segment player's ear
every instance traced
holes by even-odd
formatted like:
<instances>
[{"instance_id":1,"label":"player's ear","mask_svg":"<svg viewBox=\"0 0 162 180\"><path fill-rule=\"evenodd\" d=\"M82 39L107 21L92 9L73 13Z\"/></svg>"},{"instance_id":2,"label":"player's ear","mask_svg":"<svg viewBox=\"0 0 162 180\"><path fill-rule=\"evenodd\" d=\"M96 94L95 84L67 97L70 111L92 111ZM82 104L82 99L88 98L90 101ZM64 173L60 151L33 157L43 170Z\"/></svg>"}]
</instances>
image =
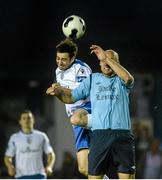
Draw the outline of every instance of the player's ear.
<instances>
[{"instance_id":1,"label":"player's ear","mask_svg":"<svg viewBox=\"0 0 162 180\"><path fill-rule=\"evenodd\" d=\"M74 61L76 57L75 55L71 57L71 63L74 62Z\"/></svg>"},{"instance_id":2,"label":"player's ear","mask_svg":"<svg viewBox=\"0 0 162 180\"><path fill-rule=\"evenodd\" d=\"M33 124L35 124L35 117L32 113Z\"/></svg>"}]
</instances>

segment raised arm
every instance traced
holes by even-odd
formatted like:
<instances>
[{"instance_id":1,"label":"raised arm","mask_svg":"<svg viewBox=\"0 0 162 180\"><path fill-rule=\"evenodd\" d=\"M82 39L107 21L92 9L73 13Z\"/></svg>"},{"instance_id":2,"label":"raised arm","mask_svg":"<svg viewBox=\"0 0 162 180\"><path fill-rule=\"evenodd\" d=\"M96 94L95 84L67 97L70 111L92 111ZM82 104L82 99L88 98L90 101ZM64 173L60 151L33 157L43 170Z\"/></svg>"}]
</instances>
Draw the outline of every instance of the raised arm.
<instances>
[{"instance_id":1,"label":"raised arm","mask_svg":"<svg viewBox=\"0 0 162 180\"><path fill-rule=\"evenodd\" d=\"M72 96L71 91L73 91L67 88L65 88L61 86L57 83L55 83L51 85L52 86L48 88L46 92L46 94L50 95L55 96L61 101L64 103L69 104L73 104L75 101Z\"/></svg>"},{"instance_id":2,"label":"raised arm","mask_svg":"<svg viewBox=\"0 0 162 180\"><path fill-rule=\"evenodd\" d=\"M123 80L124 80L124 82L128 85L132 84L134 80L133 76L120 64L113 59L108 57L107 56L106 61L108 64L117 75Z\"/></svg>"},{"instance_id":3,"label":"raised arm","mask_svg":"<svg viewBox=\"0 0 162 180\"><path fill-rule=\"evenodd\" d=\"M106 62L111 68L115 73L116 74L128 85L133 83L134 79L132 75L120 64L118 58L117 60L118 55L115 51L111 50L111 51L108 50L104 51L100 46L96 45L93 45L89 48L91 49L91 53L95 53L99 60L102 61L102 60Z\"/></svg>"}]
</instances>

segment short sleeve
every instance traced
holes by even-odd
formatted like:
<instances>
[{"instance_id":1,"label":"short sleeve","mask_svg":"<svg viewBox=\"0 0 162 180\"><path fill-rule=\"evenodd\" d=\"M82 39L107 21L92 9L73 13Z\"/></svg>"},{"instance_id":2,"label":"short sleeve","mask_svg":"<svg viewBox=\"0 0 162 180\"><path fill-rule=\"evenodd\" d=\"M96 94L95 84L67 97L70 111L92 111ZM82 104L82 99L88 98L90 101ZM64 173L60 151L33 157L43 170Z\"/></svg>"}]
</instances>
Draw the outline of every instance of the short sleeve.
<instances>
[{"instance_id":1,"label":"short sleeve","mask_svg":"<svg viewBox=\"0 0 162 180\"><path fill-rule=\"evenodd\" d=\"M91 75L89 76L81 82L79 86L72 91L72 95L73 97L76 101L88 98L90 94L91 82Z\"/></svg>"},{"instance_id":2,"label":"short sleeve","mask_svg":"<svg viewBox=\"0 0 162 180\"><path fill-rule=\"evenodd\" d=\"M5 154L5 155L10 157L14 157L16 153L16 148L14 140L14 136L12 135L9 140Z\"/></svg>"}]
</instances>

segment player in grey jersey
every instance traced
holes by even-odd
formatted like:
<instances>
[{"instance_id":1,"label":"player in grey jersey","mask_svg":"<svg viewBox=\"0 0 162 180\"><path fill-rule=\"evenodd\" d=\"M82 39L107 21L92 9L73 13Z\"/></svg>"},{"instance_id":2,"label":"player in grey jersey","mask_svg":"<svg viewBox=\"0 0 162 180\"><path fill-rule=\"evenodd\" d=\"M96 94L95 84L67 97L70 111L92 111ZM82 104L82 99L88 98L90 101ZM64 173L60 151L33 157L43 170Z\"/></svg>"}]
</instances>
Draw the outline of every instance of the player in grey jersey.
<instances>
[{"instance_id":1,"label":"player in grey jersey","mask_svg":"<svg viewBox=\"0 0 162 180\"><path fill-rule=\"evenodd\" d=\"M21 130L11 135L8 144L8 146L5 153L4 161L8 171L9 176L15 176L15 178L20 179L42 179L46 178L47 175L51 175L53 171L53 167L55 162L55 154L49 142L47 135L43 132L34 129L34 124L35 122L33 113L29 110L24 110L21 114L20 116L19 123L21 127ZM47 157L47 162L45 166L44 167L43 160L43 153L45 153ZM15 162L14 160L15 157Z\"/></svg>"}]
</instances>

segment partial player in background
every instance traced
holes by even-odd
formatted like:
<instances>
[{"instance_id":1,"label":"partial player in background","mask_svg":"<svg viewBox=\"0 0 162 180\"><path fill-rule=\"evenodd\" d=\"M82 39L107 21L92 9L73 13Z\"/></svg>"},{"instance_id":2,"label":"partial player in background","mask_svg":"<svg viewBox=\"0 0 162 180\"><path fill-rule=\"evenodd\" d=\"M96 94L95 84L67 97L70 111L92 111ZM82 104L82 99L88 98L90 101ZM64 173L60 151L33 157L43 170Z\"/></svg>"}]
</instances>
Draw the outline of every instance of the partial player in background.
<instances>
[{"instance_id":1,"label":"partial player in background","mask_svg":"<svg viewBox=\"0 0 162 180\"><path fill-rule=\"evenodd\" d=\"M19 123L21 128L21 130L14 134L10 136L10 137L7 149L5 153L4 161L7 168L8 172L9 175L18 179L43 179L47 177L45 176L52 175L54 163L55 163L55 154L49 142L47 135L43 132L34 129L34 125L35 121L33 113L29 110L24 110L20 115ZM44 168L43 159L43 153L45 153L47 157L47 161L45 166Z\"/></svg>"},{"instance_id":2,"label":"partial player in background","mask_svg":"<svg viewBox=\"0 0 162 180\"><path fill-rule=\"evenodd\" d=\"M69 90L71 90L79 86L82 81L92 73L91 68L84 62L78 59L76 59L76 57L78 50L77 44L73 41L67 38L66 39L59 43L56 47L56 62L58 66L55 73L56 73L56 79L59 84L64 87L69 88ZM90 130L77 126L73 125L73 129L75 137L75 144L77 159L79 172L87 177L88 173L88 158L90 138L89 136ZM91 112L91 107L90 103L89 98L84 99L86 100L81 100L76 102L73 104L65 104L68 117L69 117L72 124L74 120L85 116L86 116L87 119L87 114ZM50 86L47 90L47 94L49 90L50 92L51 87Z\"/></svg>"}]
</instances>

